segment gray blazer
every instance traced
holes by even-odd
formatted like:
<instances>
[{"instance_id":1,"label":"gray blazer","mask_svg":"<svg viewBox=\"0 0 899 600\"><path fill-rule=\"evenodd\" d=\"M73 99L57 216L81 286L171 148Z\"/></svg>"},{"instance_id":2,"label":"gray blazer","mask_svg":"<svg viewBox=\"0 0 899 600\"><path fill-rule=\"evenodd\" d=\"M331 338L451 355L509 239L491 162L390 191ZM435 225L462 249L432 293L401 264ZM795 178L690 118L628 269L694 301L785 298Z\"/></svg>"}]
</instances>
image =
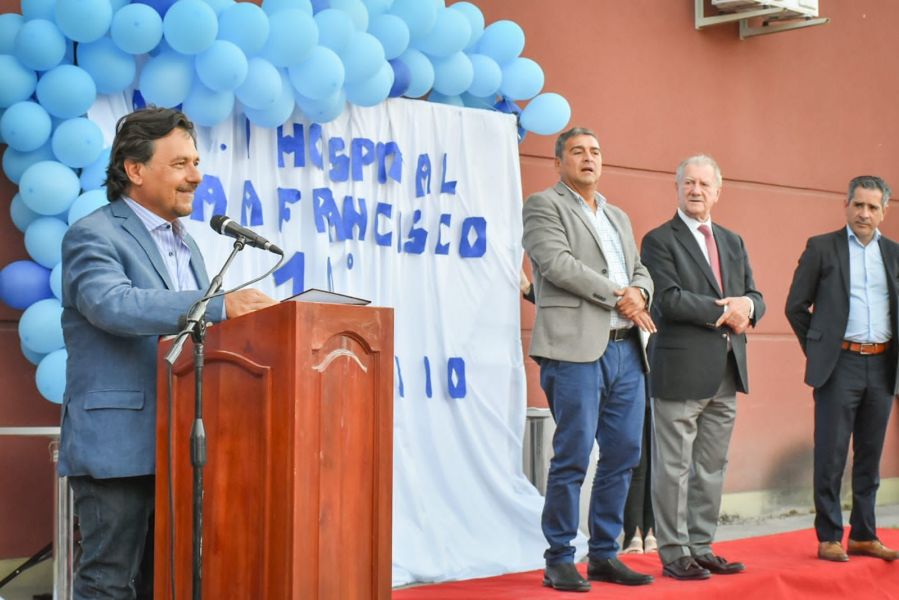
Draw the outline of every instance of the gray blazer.
<instances>
[{"instance_id":1,"label":"gray blazer","mask_svg":"<svg viewBox=\"0 0 899 600\"><path fill-rule=\"evenodd\" d=\"M560 181L554 186L529 197L524 205L523 214L524 223L523 244L532 262L537 311L529 354L534 357L575 362L591 362L601 357L607 347L611 314L618 299L613 292L620 287L608 278L608 265L595 230L579 205L578 198ZM630 285L645 289L652 297L653 283L646 268L641 263L629 219L621 209L606 203L604 211L619 234L624 252Z\"/></svg>"},{"instance_id":2,"label":"gray blazer","mask_svg":"<svg viewBox=\"0 0 899 600\"><path fill-rule=\"evenodd\" d=\"M155 472L157 342L160 335L177 333L178 319L203 293L210 282L200 252L191 238L186 237L191 253L191 267L201 289L197 291L175 291L157 247L142 222L121 199L93 212L70 227L63 240L62 259L63 280L62 323L68 355L58 470L61 476L84 475L101 478L147 475ZM220 296L209 303L207 315L217 321L223 313L223 300Z\"/></svg>"}]
</instances>

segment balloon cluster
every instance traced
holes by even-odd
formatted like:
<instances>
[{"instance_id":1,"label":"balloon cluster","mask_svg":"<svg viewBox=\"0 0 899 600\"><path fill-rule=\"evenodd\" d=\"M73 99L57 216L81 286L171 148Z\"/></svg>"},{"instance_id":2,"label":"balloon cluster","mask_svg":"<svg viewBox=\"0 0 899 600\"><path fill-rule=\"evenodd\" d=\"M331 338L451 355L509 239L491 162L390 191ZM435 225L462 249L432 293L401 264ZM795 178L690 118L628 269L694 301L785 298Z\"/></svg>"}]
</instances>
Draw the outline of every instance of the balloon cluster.
<instances>
[{"instance_id":1,"label":"balloon cluster","mask_svg":"<svg viewBox=\"0 0 899 600\"><path fill-rule=\"evenodd\" d=\"M238 110L257 126L272 128L286 122L297 108L311 121L323 123L336 119L348 104L371 107L390 97L426 98L433 102L495 110L518 115L520 137L529 131L546 136L561 130L570 119L570 107L562 95L541 92L545 76L537 62L520 56L526 39L519 25L505 19L486 26L482 12L469 1L445 6L445 0L264 0L261 5L227 0L22 0L22 14L0 14L0 143L8 144L2 158L3 172L20 188L9 206L13 223L23 233L30 260L12 262L0 271L0 298L11 307L24 310L19 325L22 352L37 367L37 387L45 399L62 402L66 357L61 327L61 242L68 226L107 202L103 181L110 154L99 126L84 117L98 96L137 89L145 101L163 107L179 107L200 126L216 126ZM516 102L530 100L523 110Z\"/></svg>"}]
</instances>

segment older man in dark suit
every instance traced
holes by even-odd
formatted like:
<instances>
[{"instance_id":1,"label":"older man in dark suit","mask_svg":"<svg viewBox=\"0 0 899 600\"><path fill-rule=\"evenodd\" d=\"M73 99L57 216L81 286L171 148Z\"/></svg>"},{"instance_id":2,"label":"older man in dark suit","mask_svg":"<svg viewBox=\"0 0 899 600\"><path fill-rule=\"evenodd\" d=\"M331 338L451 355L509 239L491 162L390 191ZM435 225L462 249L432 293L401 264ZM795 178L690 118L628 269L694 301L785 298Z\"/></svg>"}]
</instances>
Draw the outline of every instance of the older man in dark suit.
<instances>
[{"instance_id":1,"label":"older man in dark suit","mask_svg":"<svg viewBox=\"0 0 899 600\"><path fill-rule=\"evenodd\" d=\"M880 234L878 227L884 218L891 188L879 177L863 176L851 180L845 207L848 227L809 239L796 270L786 304L786 315L807 358L805 381L815 389L814 475L815 525L819 543L818 558L843 563L849 559L841 544L843 529L840 498L841 479L846 462L850 437L853 441L852 495L848 554L866 555L893 561L899 553L883 546L876 537L875 501L879 483L879 463L894 395L899 393L897 382L897 278L899 274L899 245Z\"/></svg>"},{"instance_id":2,"label":"older man in dark suit","mask_svg":"<svg viewBox=\"0 0 899 600\"><path fill-rule=\"evenodd\" d=\"M736 414L736 392L748 392L745 331L762 317L765 307L761 293L756 290L746 250L739 235L711 221L711 209L720 197L722 180L718 164L708 155L695 155L681 162L676 171L678 210L674 217L645 236L641 254L657 288L653 311L658 330L650 360L653 407L652 493L657 537L664 575L683 580L708 578L710 573L729 574L741 572L745 566L716 555L711 548L717 526L729 444Z\"/></svg>"},{"instance_id":3,"label":"older man in dark suit","mask_svg":"<svg viewBox=\"0 0 899 600\"><path fill-rule=\"evenodd\" d=\"M541 365L541 380L556 426L541 527L550 546L545 553L546 567L543 585L566 591L585 591L591 588L574 567L574 548L571 544L577 533L580 489L587 470L594 440L600 444L600 456L590 501L588 578L635 586L652 582L652 577L633 572L617 559L617 537L622 531L623 508L633 469L639 464L644 410L644 356L637 329L655 330L646 308L654 286L639 258L630 223L625 213L595 191L603 163L596 134L586 128L574 128L558 136L555 161L561 181L551 188L530 196L525 204L523 244L532 260L537 311L530 353Z\"/></svg>"}]
</instances>

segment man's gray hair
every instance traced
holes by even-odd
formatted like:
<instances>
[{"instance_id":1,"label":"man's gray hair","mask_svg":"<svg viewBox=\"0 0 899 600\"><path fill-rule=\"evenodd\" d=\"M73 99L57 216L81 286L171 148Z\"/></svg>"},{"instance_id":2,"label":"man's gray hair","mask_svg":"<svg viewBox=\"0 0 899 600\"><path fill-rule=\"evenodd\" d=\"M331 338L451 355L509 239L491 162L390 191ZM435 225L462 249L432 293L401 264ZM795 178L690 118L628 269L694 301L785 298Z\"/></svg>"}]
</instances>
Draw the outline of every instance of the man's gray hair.
<instances>
[{"instance_id":1,"label":"man's gray hair","mask_svg":"<svg viewBox=\"0 0 899 600\"><path fill-rule=\"evenodd\" d=\"M590 129L582 127L574 127L558 135L555 145L555 157L561 159L567 140L573 137L581 135L588 135L594 138L597 142L599 144L598 136Z\"/></svg>"},{"instance_id":2,"label":"man's gray hair","mask_svg":"<svg viewBox=\"0 0 899 600\"><path fill-rule=\"evenodd\" d=\"M716 184L720 188L722 184L722 176L720 168L716 161L711 156L704 154L697 154L684 159L678 166L676 170L676 180L678 187L683 183L684 171L687 165L707 165L713 168Z\"/></svg>"},{"instance_id":3,"label":"man's gray hair","mask_svg":"<svg viewBox=\"0 0 899 600\"><path fill-rule=\"evenodd\" d=\"M853 178L849 184L847 199L847 204L851 201L857 188L862 188L872 190L877 190L882 192L882 199L881 204L884 209L888 206L891 190L890 186L880 177L868 175L864 175Z\"/></svg>"}]
</instances>

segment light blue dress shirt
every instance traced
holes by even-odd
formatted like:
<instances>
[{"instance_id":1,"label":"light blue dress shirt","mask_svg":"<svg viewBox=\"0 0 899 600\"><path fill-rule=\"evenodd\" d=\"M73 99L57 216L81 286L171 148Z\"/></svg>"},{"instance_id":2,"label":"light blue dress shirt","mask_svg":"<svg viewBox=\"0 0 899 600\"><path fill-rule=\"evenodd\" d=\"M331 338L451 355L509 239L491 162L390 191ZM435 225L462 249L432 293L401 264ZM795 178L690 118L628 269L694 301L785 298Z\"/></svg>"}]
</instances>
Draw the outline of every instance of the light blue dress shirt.
<instances>
[{"instance_id":1,"label":"light blue dress shirt","mask_svg":"<svg viewBox=\"0 0 899 600\"><path fill-rule=\"evenodd\" d=\"M185 231L182 223L177 219L170 223L130 198L123 196L124 200L144 225L152 237L166 266L170 278L176 291L198 290L196 279L190 266L190 251L184 240Z\"/></svg>"},{"instance_id":2,"label":"light blue dress shirt","mask_svg":"<svg viewBox=\"0 0 899 600\"><path fill-rule=\"evenodd\" d=\"M873 239L864 247L847 224L849 252L849 316L844 339L861 343L881 343L891 340L891 328L889 298L885 268L878 241L882 235L877 229Z\"/></svg>"}]
</instances>

